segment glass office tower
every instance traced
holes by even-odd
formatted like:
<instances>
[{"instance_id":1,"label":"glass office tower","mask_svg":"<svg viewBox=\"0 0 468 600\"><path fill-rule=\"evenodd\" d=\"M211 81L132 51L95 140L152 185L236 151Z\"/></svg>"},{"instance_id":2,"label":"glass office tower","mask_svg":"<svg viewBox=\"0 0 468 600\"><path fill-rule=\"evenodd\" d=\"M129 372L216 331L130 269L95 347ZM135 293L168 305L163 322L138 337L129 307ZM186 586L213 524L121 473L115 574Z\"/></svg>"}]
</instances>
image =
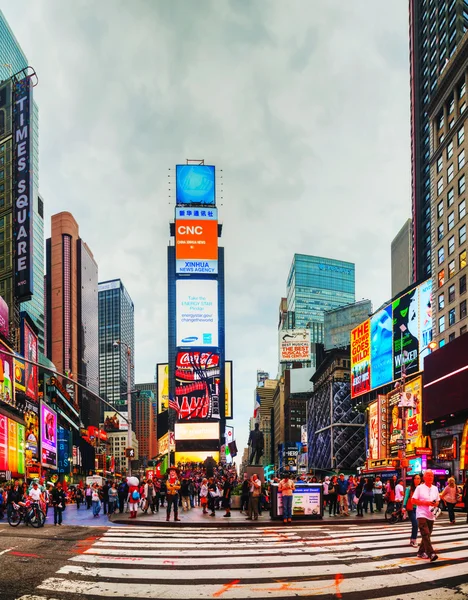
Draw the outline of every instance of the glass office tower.
<instances>
[{"instance_id":1,"label":"glass office tower","mask_svg":"<svg viewBox=\"0 0 468 600\"><path fill-rule=\"evenodd\" d=\"M125 410L127 405L127 347L130 348L132 365L130 381L132 390L134 390L134 304L120 279L99 283L98 287L99 307L98 313L99 333L99 391L101 396L119 410ZM115 345L115 341L121 341L121 345Z\"/></svg>"},{"instance_id":2,"label":"glass office tower","mask_svg":"<svg viewBox=\"0 0 468 600\"><path fill-rule=\"evenodd\" d=\"M11 101L5 105L2 111L6 111L6 118L7 126L4 131L0 131L0 267L0 294L7 302L10 308L10 320L12 316L13 263L12 244L12 149L11 126ZM21 303L20 311L28 311L38 329L39 350L44 353L44 208L43 201L39 194L39 134L38 107L34 101L32 122L33 136L33 153L32 157L33 173L33 196L34 200L33 221L33 276L34 294L30 301ZM10 77L28 66L28 61L6 20L0 10L0 82L8 81ZM11 89L7 85L7 89L11 95Z\"/></svg>"},{"instance_id":3,"label":"glass office tower","mask_svg":"<svg viewBox=\"0 0 468 600\"><path fill-rule=\"evenodd\" d=\"M431 275L431 200L430 157L430 129L427 111L427 107L437 85L437 80L447 62L453 55L468 26L468 5L466 0L410 0L410 66L411 88L411 141L412 163L412 205L413 227L413 277L415 281L425 279Z\"/></svg>"}]
</instances>

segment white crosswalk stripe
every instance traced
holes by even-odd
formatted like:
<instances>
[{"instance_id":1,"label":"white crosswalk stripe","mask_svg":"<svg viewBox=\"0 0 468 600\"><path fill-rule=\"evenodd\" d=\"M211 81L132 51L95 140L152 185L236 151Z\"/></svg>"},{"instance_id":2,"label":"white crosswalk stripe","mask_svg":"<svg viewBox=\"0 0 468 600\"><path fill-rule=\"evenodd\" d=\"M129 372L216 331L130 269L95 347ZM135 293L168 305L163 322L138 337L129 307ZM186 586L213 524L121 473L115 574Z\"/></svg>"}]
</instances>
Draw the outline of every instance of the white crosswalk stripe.
<instances>
[{"instance_id":1,"label":"white crosswalk stripe","mask_svg":"<svg viewBox=\"0 0 468 600\"><path fill-rule=\"evenodd\" d=\"M463 598L468 589L468 525L448 526L436 523L432 541L440 558L434 563L416 558L416 549L409 546L410 524L376 525L365 529L358 526L298 526L256 529L233 529L151 528L127 527L108 529L91 547L71 558L55 575L42 582L32 594L18 600L64 600L74 594L85 599L109 598L122 599L156 598L194 600L210 597L224 600L250 598L261 600L268 598L284 599L296 597L339 598L355 598L358 591L360 600L381 598L407 600L451 600L455 597Z\"/></svg>"}]
</instances>

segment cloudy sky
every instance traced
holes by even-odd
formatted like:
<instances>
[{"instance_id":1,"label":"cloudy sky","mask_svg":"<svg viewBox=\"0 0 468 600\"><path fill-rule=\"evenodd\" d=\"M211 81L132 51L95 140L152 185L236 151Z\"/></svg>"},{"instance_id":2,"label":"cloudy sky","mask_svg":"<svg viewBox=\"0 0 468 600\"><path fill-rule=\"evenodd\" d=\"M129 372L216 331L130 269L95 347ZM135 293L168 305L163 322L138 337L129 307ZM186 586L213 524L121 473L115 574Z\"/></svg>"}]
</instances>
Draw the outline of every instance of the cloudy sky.
<instances>
[{"instance_id":1,"label":"cloudy sky","mask_svg":"<svg viewBox=\"0 0 468 600\"><path fill-rule=\"evenodd\" d=\"M155 364L167 360L166 251L174 201L168 176L176 163L200 157L218 167L218 201L226 251L227 327L227 356L234 360L234 397L238 447L243 448L252 411L257 368L277 374L277 309L294 253L306 253L356 262L356 299L370 298L376 307L390 297L390 243L410 213L409 83L407 0L174 0L0 0L0 6L40 80L35 97L40 109L40 189L44 199L49 233L51 214L65 210L72 212L98 263L101 281L120 276L134 301L136 312L136 381L153 381Z\"/></svg>"}]
</instances>

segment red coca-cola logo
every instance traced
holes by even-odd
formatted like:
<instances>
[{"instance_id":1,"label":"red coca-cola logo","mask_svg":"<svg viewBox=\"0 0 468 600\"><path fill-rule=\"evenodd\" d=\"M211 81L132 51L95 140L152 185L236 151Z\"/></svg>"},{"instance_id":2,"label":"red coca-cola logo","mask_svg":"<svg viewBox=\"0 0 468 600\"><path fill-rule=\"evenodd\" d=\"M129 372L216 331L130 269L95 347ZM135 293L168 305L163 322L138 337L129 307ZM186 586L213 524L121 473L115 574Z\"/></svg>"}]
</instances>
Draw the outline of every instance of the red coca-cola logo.
<instances>
[{"instance_id":1,"label":"red coca-cola logo","mask_svg":"<svg viewBox=\"0 0 468 600\"><path fill-rule=\"evenodd\" d=\"M189 352L182 352L177 354L176 366L182 368L194 368L199 367L208 368L215 367L219 365L219 355L211 353Z\"/></svg>"}]
</instances>

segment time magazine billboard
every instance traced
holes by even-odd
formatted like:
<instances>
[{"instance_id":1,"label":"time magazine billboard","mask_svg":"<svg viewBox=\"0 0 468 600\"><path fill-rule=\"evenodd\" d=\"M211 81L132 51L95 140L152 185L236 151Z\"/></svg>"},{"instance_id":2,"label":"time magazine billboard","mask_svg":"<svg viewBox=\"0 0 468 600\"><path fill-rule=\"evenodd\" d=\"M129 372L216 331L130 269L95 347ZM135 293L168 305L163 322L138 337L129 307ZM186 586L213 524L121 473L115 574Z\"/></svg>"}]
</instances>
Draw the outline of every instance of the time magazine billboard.
<instances>
[{"instance_id":1,"label":"time magazine billboard","mask_svg":"<svg viewBox=\"0 0 468 600\"><path fill-rule=\"evenodd\" d=\"M175 399L169 401L169 406L175 410L179 421L195 419L210 420L220 420L220 357L218 353L188 351L177 353L175 369Z\"/></svg>"}]
</instances>

